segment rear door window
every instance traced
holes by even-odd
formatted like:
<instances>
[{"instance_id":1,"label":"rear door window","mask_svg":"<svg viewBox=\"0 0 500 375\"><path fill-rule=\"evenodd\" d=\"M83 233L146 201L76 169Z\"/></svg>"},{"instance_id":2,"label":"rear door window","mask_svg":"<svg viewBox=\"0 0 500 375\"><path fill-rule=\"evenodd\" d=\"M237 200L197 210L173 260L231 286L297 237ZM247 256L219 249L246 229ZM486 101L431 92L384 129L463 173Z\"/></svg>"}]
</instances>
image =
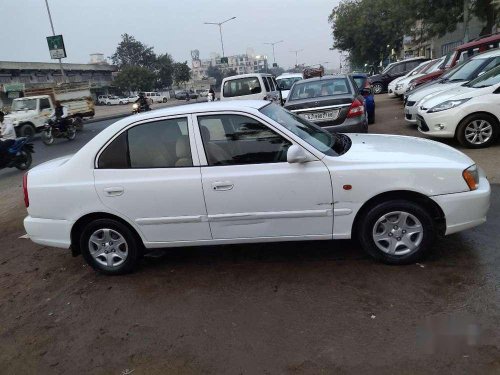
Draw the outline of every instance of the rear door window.
<instances>
[{"instance_id":1,"label":"rear door window","mask_svg":"<svg viewBox=\"0 0 500 375\"><path fill-rule=\"evenodd\" d=\"M270 87L269 82L267 79L267 77L262 77L262 81L263 80L266 92L269 92L270 91Z\"/></svg>"},{"instance_id":2,"label":"rear door window","mask_svg":"<svg viewBox=\"0 0 500 375\"><path fill-rule=\"evenodd\" d=\"M223 88L223 97L233 97L240 96L257 94L261 92L262 90L258 77L246 77L244 78L236 79L232 79L225 82Z\"/></svg>"}]
</instances>

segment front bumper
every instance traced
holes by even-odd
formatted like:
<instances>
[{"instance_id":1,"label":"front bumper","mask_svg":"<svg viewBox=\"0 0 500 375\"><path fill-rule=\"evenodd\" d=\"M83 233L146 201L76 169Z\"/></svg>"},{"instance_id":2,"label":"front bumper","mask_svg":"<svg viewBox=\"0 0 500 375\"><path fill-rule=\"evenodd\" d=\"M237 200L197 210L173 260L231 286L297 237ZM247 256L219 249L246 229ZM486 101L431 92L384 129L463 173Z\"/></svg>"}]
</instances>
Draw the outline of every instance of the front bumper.
<instances>
[{"instance_id":1,"label":"front bumper","mask_svg":"<svg viewBox=\"0 0 500 375\"><path fill-rule=\"evenodd\" d=\"M71 229L74 223L64 220L60 220L36 218L28 216L24 220L24 225L26 232L31 240L36 243L42 245L68 249L71 244Z\"/></svg>"},{"instance_id":2,"label":"front bumper","mask_svg":"<svg viewBox=\"0 0 500 375\"><path fill-rule=\"evenodd\" d=\"M444 213L446 222L446 228L445 235L447 235L468 229L479 225L485 222L488 210L490 206L490 198L491 192L490 185L483 171L480 169L480 180L478 190L430 197L441 207Z\"/></svg>"},{"instance_id":3,"label":"front bumper","mask_svg":"<svg viewBox=\"0 0 500 375\"><path fill-rule=\"evenodd\" d=\"M416 103L410 106L407 102L407 104L404 109L405 119L406 122L412 124L416 124L417 122L416 116L417 114L418 108L416 104Z\"/></svg>"},{"instance_id":4,"label":"front bumper","mask_svg":"<svg viewBox=\"0 0 500 375\"><path fill-rule=\"evenodd\" d=\"M440 138L455 138L455 132L459 122L466 114L461 113L461 109L457 108L434 113L430 113L420 110L417 113L415 117L418 124L418 129L421 133Z\"/></svg>"}]
</instances>

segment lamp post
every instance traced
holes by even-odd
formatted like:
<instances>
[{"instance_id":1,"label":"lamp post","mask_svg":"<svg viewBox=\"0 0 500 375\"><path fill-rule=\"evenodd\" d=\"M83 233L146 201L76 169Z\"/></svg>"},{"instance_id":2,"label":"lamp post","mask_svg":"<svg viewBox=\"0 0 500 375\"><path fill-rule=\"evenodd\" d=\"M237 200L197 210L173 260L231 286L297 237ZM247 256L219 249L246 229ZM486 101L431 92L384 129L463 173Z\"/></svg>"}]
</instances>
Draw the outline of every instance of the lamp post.
<instances>
[{"instance_id":1,"label":"lamp post","mask_svg":"<svg viewBox=\"0 0 500 375\"><path fill-rule=\"evenodd\" d=\"M272 45L273 55L273 66L276 62L275 57L275 45L283 42L283 40L279 40L281 41L273 42L265 42L264 44L268 45Z\"/></svg>"},{"instance_id":2,"label":"lamp post","mask_svg":"<svg viewBox=\"0 0 500 375\"><path fill-rule=\"evenodd\" d=\"M294 53L295 53L296 59L296 63L295 65L297 68L298 64L298 53L303 51L303 49L299 49L301 50L293 50L289 52Z\"/></svg>"},{"instance_id":3,"label":"lamp post","mask_svg":"<svg viewBox=\"0 0 500 375\"><path fill-rule=\"evenodd\" d=\"M237 17L233 17L221 22L206 22L203 24L212 25L216 25L219 27L220 37L222 49L222 57L225 57L224 47L223 43L222 30L222 25L227 22L236 18Z\"/></svg>"},{"instance_id":4,"label":"lamp post","mask_svg":"<svg viewBox=\"0 0 500 375\"><path fill-rule=\"evenodd\" d=\"M49 6L48 1L49 0L45 0L45 2L47 10L50 23L53 36L55 36L55 32ZM58 58L61 72L63 78L63 82L67 82L66 77L62 63L61 58Z\"/></svg>"}]
</instances>

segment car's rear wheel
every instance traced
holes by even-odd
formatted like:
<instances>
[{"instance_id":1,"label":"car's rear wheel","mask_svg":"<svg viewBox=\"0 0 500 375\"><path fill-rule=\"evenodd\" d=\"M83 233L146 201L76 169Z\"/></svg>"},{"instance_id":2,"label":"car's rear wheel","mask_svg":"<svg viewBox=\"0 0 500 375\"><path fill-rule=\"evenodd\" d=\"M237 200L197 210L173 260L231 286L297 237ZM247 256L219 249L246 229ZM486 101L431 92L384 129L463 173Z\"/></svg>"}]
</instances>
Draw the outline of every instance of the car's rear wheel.
<instances>
[{"instance_id":1,"label":"car's rear wheel","mask_svg":"<svg viewBox=\"0 0 500 375\"><path fill-rule=\"evenodd\" d=\"M87 224L81 234L79 243L82 254L89 265L95 270L104 274L111 275L125 274L133 271L137 266L140 256L141 251L133 232L125 225L113 219L98 219Z\"/></svg>"},{"instance_id":2,"label":"car's rear wheel","mask_svg":"<svg viewBox=\"0 0 500 375\"><path fill-rule=\"evenodd\" d=\"M382 93L383 89L383 87L382 83L377 82L377 83L372 84L372 87L374 94L378 94Z\"/></svg>"},{"instance_id":3,"label":"car's rear wheel","mask_svg":"<svg viewBox=\"0 0 500 375\"><path fill-rule=\"evenodd\" d=\"M167 98L165 96L162 101L164 102L162 103L166 103L167 102Z\"/></svg>"},{"instance_id":4,"label":"car's rear wheel","mask_svg":"<svg viewBox=\"0 0 500 375\"><path fill-rule=\"evenodd\" d=\"M407 264L416 262L428 253L435 238L436 230L436 225L430 214L421 206L410 201L402 200L392 200L375 205L364 212L358 227L358 233L360 241L365 251L374 258L389 264Z\"/></svg>"},{"instance_id":5,"label":"car's rear wheel","mask_svg":"<svg viewBox=\"0 0 500 375\"><path fill-rule=\"evenodd\" d=\"M29 137L34 137L36 133L36 131L35 127L31 124L25 124L20 127L18 132L20 137L26 137L31 138Z\"/></svg>"},{"instance_id":6,"label":"car's rear wheel","mask_svg":"<svg viewBox=\"0 0 500 375\"><path fill-rule=\"evenodd\" d=\"M499 125L497 120L491 115L484 113L470 115L462 120L457 128L456 136L459 142L464 146L470 148L482 148L489 147L498 138L499 130Z\"/></svg>"}]
</instances>

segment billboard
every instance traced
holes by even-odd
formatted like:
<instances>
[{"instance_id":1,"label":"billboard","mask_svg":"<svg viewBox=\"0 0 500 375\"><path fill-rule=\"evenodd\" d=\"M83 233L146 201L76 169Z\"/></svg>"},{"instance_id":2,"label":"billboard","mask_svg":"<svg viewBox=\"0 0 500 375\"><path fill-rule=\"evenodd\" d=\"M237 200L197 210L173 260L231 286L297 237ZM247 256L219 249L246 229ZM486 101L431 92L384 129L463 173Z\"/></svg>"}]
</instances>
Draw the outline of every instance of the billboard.
<instances>
[{"instance_id":1,"label":"billboard","mask_svg":"<svg viewBox=\"0 0 500 375\"><path fill-rule=\"evenodd\" d=\"M65 58L67 57L64 44L63 37L62 35L56 35L54 36L50 36L46 38L49 48L51 59L58 59Z\"/></svg>"}]
</instances>

